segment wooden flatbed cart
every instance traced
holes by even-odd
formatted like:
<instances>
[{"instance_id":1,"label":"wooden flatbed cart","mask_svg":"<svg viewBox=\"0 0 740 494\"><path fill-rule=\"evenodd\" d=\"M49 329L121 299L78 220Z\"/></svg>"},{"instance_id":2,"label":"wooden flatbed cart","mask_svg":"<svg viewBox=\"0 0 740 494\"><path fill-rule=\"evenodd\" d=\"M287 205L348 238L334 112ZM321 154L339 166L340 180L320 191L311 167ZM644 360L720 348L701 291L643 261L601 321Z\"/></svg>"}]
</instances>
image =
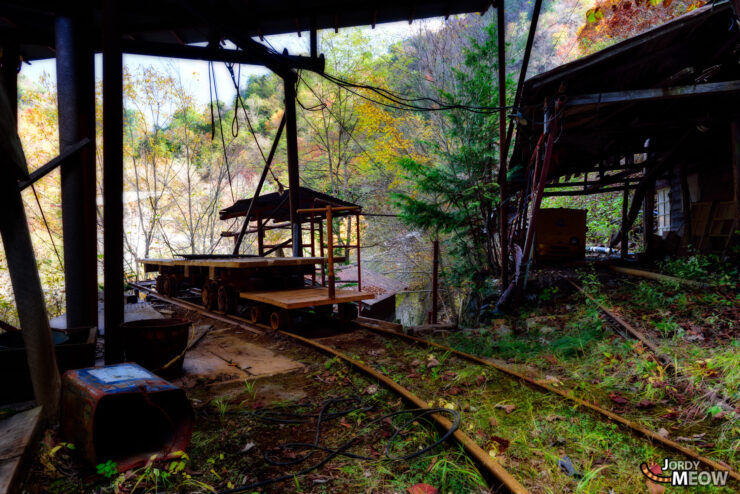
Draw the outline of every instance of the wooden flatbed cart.
<instances>
[{"instance_id":1,"label":"wooden flatbed cart","mask_svg":"<svg viewBox=\"0 0 740 494\"><path fill-rule=\"evenodd\" d=\"M334 239L332 218L335 213L354 213L360 209L356 206L336 206L328 205L324 207L301 209L299 213L312 218L311 230L313 243L313 217L320 217L326 220L326 256L296 257L236 256L190 256L177 259L138 259L146 273L157 272L156 290L165 296L176 297L184 288L196 293L200 291L201 302L207 310L234 313L247 307L251 320L255 323L266 323L275 330L291 328L296 312L310 310L320 316L331 317L337 304L338 320L347 323L358 316L357 302L374 298L374 293L362 292L358 273L358 290L340 289L335 288L334 263L344 261L343 257L334 256ZM316 276L317 267L321 274L320 278ZM324 253L324 245L320 249Z\"/></svg>"}]
</instances>

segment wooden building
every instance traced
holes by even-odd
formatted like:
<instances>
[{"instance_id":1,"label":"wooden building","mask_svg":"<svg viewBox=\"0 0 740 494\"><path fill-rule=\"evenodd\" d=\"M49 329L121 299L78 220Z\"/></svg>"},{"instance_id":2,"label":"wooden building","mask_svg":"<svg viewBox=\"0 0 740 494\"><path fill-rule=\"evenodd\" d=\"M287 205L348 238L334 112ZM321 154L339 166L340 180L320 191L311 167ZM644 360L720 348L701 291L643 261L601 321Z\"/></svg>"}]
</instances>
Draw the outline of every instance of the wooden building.
<instances>
[{"instance_id":1,"label":"wooden building","mask_svg":"<svg viewBox=\"0 0 740 494\"><path fill-rule=\"evenodd\" d=\"M517 137L513 151L510 177L511 205L507 215L513 220L513 242L520 246L526 264L533 228L542 197L583 195L619 191L625 195L621 229L612 246L628 237L632 226L641 211L645 211L647 253L654 257L667 253L665 240L673 237L673 252L686 252L688 244L707 252L726 252L733 229L738 229L740 185L740 24L733 4L725 1L703 7L635 37L525 81L517 116ZM621 242L623 256L628 242Z\"/></svg>"}]
</instances>

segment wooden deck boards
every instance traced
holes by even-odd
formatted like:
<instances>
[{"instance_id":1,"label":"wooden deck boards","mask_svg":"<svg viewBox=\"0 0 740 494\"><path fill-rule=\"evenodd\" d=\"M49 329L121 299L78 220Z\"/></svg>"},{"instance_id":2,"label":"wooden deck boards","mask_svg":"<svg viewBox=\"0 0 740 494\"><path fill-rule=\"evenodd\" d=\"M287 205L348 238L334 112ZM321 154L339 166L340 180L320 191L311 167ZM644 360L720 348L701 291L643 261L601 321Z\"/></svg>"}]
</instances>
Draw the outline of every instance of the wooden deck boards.
<instances>
[{"instance_id":1,"label":"wooden deck boards","mask_svg":"<svg viewBox=\"0 0 740 494\"><path fill-rule=\"evenodd\" d=\"M20 492L20 485L25 475L27 466L26 461L30 459L29 446L36 447L35 441L40 433L43 422L41 411L41 407L37 407L15 415L0 422L0 494L9 494Z\"/></svg>"},{"instance_id":2,"label":"wooden deck boards","mask_svg":"<svg viewBox=\"0 0 740 494\"><path fill-rule=\"evenodd\" d=\"M297 309L316 306L360 301L374 298L374 294L367 292L360 292L349 290L336 290L334 299L329 299L328 294L328 288L319 288L308 288L287 290L252 292L244 292L240 293L241 298L265 303L286 309Z\"/></svg>"}]
</instances>

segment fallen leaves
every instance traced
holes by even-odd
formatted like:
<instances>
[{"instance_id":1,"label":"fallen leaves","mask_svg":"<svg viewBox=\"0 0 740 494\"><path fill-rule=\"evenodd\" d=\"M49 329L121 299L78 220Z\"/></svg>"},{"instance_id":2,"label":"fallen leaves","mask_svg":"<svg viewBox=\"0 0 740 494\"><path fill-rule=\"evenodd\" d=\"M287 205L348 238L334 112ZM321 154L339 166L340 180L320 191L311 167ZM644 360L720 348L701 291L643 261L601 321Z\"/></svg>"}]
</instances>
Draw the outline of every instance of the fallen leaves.
<instances>
[{"instance_id":1,"label":"fallen leaves","mask_svg":"<svg viewBox=\"0 0 740 494\"><path fill-rule=\"evenodd\" d=\"M447 390L445 394L448 395L455 396L460 394L464 392L464 390L459 387L455 386L454 386Z\"/></svg>"},{"instance_id":2,"label":"fallen leaves","mask_svg":"<svg viewBox=\"0 0 740 494\"><path fill-rule=\"evenodd\" d=\"M505 404L507 405L501 404L497 404L496 407L497 408L503 409L507 414L510 414L518 407L514 404Z\"/></svg>"},{"instance_id":3,"label":"fallen leaves","mask_svg":"<svg viewBox=\"0 0 740 494\"><path fill-rule=\"evenodd\" d=\"M609 398L615 403L621 406L627 405L628 401L628 400L617 393L615 392L616 393L611 393L609 394Z\"/></svg>"},{"instance_id":4,"label":"fallen leaves","mask_svg":"<svg viewBox=\"0 0 740 494\"><path fill-rule=\"evenodd\" d=\"M655 403L647 399L641 399L635 406L639 409L647 409L651 408L655 406Z\"/></svg>"},{"instance_id":5,"label":"fallen leaves","mask_svg":"<svg viewBox=\"0 0 740 494\"><path fill-rule=\"evenodd\" d=\"M480 375L478 376L477 376L475 381L478 386L482 386L485 382L486 381L486 377L484 375Z\"/></svg>"},{"instance_id":6,"label":"fallen leaves","mask_svg":"<svg viewBox=\"0 0 740 494\"><path fill-rule=\"evenodd\" d=\"M418 483L406 489L409 494L437 494L438 490L434 487L428 484L422 483Z\"/></svg>"}]
</instances>

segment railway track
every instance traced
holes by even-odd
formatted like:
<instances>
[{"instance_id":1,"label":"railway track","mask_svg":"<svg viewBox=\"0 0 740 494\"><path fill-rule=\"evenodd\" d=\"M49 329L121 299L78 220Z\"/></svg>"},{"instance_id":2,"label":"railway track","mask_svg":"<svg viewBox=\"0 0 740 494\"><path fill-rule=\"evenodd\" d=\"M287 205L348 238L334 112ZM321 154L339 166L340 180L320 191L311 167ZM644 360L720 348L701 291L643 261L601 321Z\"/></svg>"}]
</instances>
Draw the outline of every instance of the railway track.
<instances>
[{"instance_id":1,"label":"railway track","mask_svg":"<svg viewBox=\"0 0 740 494\"><path fill-rule=\"evenodd\" d=\"M730 478L740 482L740 475L737 471L706 457L639 424L630 421L621 416L575 396L571 392L560 389L541 380L534 379L505 366L474 355L458 351L440 344L394 331L378 322L374 324L366 320L359 320L353 324L358 329L385 338L390 342L401 339L417 346L439 350L458 359L492 370L500 376L546 394L554 395L582 409L603 422L616 423L634 435L668 450L677 452L714 470L728 471ZM315 349L343 360L362 372L374 378L413 405L419 407L429 407L428 402L397 382L376 366L367 365L372 361L371 349L355 345L350 345L354 355L350 357L342 347L342 340L333 337L319 338L309 338L286 331L278 331L278 333ZM465 448L466 452L506 490L513 492L529 492L512 474L462 431L457 430L454 437ZM254 333L272 332L268 326L255 324L237 316L214 313L192 303L163 296L144 286L136 287L168 302L222 321L237 325ZM443 417L434 417L441 429L449 429L449 421ZM413 388L413 382L408 386Z\"/></svg>"},{"instance_id":2,"label":"railway track","mask_svg":"<svg viewBox=\"0 0 740 494\"><path fill-rule=\"evenodd\" d=\"M386 387L414 406L420 408L427 408L427 403L420 398L379 371L331 347L296 334L284 331L278 329L277 333L311 347L323 353L332 355L344 361L365 374L376 379ZM530 492L517 481L504 467L487 453L472 439L463 432L457 428L452 436L465 450L477 464L482 469L499 484L497 490L519 494L524 494ZM214 319L236 325L253 333L273 332L269 326L253 323L235 315L223 315L208 311L195 304L170 297L163 296L144 286L134 284L133 286L167 302L197 312ZM447 418L434 413L431 417L442 430L449 431L453 424Z\"/></svg>"}]
</instances>

